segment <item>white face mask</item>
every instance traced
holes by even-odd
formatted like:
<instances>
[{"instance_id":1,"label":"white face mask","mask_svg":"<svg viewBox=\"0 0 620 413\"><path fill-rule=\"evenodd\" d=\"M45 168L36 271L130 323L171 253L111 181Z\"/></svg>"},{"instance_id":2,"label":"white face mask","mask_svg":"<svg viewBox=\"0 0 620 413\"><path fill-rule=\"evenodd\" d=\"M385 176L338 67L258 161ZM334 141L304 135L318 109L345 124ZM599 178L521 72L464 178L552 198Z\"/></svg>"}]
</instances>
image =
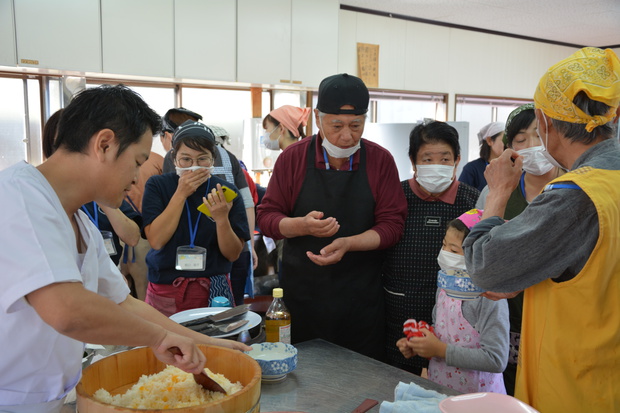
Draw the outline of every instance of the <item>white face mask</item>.
<instances>
[{"instance_id":1,"label":"white face mask","mask_svg":"<svg viewBox=\"0 0 620 413\"><path fill-rule=\"evenodd\" d=\"M452 270L466 270L465 263L465 259L463 255L456 254L446 250L441 249L439 253L437 260L440 267L443 271Z\"/></svg>"},{"instance_id":2,"label":"white face mask","mask_svg":"<svg viewBox=\"0 0 620 413\"><path fill-rule=\"evenodd\" d=\"M415 179L423 188L432 194L436 194L441 193L447 189L453 181L455 166L433 164L435 165L416 165Z\"/></svg>"},{"instance_id":3,"label":"white face mask","mask_svg":"<svg viewBox=\"0 0 620 413\"><path fill-rule=\"evenodd\" d=\"M553 169L554 167L543 154L544 146L536 146L517 151L517 153L523 157L523 170L533 175L540 176L545 174Z\"/></svg>"},{"instance_id":4,"label":"white face mask","mask_svg":"<svg viewBox=\"0 0 620 413\"><path fill-rule=\"evenodd\" d=\"M352 155L359 150L360 146L359 140L355 146L345 148L341 148L329 142L323 128L321 119L320 123L321 123L322 145L330 156L334 158L348 158Z\"/></svg>"},{"instance_id":5,"label":"white face mask","mask_svg":"<svg viewBox=\"0 0 620 413\"><path fill-rule=\"evenodd\" d=\"M271 135L276 131L277 127L275 129L270 132L268 132L264 135L263 136L263 143L266 149L276 151L280 150L279 141L279 135L277 139L271 139Z\"/></svg>"},{"instance_id":6,"label":"white face mask","mask_svg":"<svg viewBox=\"0 0 620 413\"><path fill-rule=\"evenodd\" d=\"M202 169L204 169L208 170L208 173L212 171L214 167L212 166L208 167L202 166L192 166L190 167L183 168L179 167L176 167L175 169L178 176L182 176L185 172L186 171L194 171Z\"/></svg>"},{"instance_id":7,"label":"white face mask","mask_svg":"<svg viewBox=\"0 0 620 413\"><path fill-rule=\"evenodd\" d=\"M543 143L542 137L538 136L541 138L541 143L544 148L542 152L542 154L549 162L552 165L566 171L567 169L560 165L554 157L549 153L547 149L548 143L548 126L546 127L545 138L545 142L543 145L542 141ZM545 124L547 123L546 116L542 110L541 109L541 113L545 120Z\"/></svg>"}]
</instances>

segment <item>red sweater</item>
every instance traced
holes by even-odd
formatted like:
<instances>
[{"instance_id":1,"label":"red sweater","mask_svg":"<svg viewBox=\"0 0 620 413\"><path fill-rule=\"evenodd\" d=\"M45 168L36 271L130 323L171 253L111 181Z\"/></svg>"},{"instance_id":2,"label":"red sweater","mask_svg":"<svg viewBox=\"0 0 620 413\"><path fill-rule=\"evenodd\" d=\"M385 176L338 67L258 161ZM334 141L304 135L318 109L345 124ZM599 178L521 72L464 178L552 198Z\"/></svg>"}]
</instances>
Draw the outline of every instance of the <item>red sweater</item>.
<instances>
[{"instance_id":1,"label":"red sweater","mask_svg":"<svg viewBox=\"0 0 620 413\"><path fill-rule=\"evenodd\" d=\"M407 203L401 188L397 169L392 156L386 149L373 142L363 139L366 152L366 167L369 183L375 202L375 224L372 229L379 234L381 241L379 249L385 249L399 241L402 235L407 211ZM290 217L305 178L307 161L306 155L311 141L311 136L301 140L290 146L278 156L266 193L257 209L257 223L263 233L271 238L278 239L284 238L279 229L279 222L286 217ZM325 169L325 164L320 136L317 136L315 168ZM354 171L358 169L360 155L359 151L354 154L352 167ZM350 164L346 161L341 169L348 170Z\"/></svg>"}]
</instances>

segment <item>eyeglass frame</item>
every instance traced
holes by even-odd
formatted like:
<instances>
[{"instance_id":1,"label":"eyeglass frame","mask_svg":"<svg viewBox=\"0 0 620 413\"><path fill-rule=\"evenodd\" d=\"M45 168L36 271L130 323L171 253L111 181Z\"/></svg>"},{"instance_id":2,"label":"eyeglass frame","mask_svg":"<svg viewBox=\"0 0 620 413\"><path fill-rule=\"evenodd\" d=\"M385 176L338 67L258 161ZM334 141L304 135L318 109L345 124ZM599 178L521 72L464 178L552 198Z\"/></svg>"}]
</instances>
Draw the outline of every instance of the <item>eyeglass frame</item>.
<instances>
[{"instance_id":1,"label":"eyeglass frame","mask_svg":"<svg viewBox=\"0 0 620 413\"><path fill-rule=\"evenodd\" d=\"M214 158L208 155L204 155L197 158L193 158L185 156L178 158L174 158L179 167L185 168L193 166L195 164L198 166L212 166L214 163ZM181 160L191 160L191 164L187 164ZM204 164L205 161L207 164ZM200 162L204 161L203 163Z\"/></svg>"}]
</instances>

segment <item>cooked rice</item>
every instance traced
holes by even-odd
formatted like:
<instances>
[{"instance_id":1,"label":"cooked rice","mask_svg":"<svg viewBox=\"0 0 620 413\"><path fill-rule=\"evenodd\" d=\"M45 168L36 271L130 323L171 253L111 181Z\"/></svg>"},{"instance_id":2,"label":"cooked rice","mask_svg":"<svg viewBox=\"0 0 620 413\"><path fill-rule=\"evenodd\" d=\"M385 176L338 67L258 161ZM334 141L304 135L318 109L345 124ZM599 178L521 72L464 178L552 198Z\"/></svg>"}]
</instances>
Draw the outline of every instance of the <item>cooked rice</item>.
<instances>
[{"instance_id":1,"label":"cooked rice","mask_svg":"<svg viewBox=\"0 0 620 413\"><path fill-rule=\"evenodd\" d=\"M93 396L97 401L117 406L138 409L169 409L196 406L221 399L227 396L221 393L208 391L195 382L193 375L185 372L173 366L167 366L164 370L157 374L141 376L138 382L123 394L113 395L103 388L96 391ZM243 385L239 382L233 384L223 374L215 374L205 367L205 372L221 386L230 395L242 389Z\"/></svg>"}]
</instances>

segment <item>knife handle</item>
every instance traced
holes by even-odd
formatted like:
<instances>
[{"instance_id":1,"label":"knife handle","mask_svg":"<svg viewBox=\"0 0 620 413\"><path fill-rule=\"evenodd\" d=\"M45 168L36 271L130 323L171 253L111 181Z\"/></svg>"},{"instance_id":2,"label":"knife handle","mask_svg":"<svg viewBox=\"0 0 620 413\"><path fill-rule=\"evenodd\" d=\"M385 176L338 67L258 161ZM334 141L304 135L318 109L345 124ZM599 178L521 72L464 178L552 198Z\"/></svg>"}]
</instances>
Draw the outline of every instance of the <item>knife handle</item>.
<instances>
[{"instance_id":1,"label":"knife handle","mask_svg":"<svg viewBox=\"0 0 620 413\"><path fill-rule=\"evenodd\" d=\"M357 407L351 412L354 413L364 413L366 412L378 404L378 401L371 399L366 399Z\"/></svg>"}]
</instances>

